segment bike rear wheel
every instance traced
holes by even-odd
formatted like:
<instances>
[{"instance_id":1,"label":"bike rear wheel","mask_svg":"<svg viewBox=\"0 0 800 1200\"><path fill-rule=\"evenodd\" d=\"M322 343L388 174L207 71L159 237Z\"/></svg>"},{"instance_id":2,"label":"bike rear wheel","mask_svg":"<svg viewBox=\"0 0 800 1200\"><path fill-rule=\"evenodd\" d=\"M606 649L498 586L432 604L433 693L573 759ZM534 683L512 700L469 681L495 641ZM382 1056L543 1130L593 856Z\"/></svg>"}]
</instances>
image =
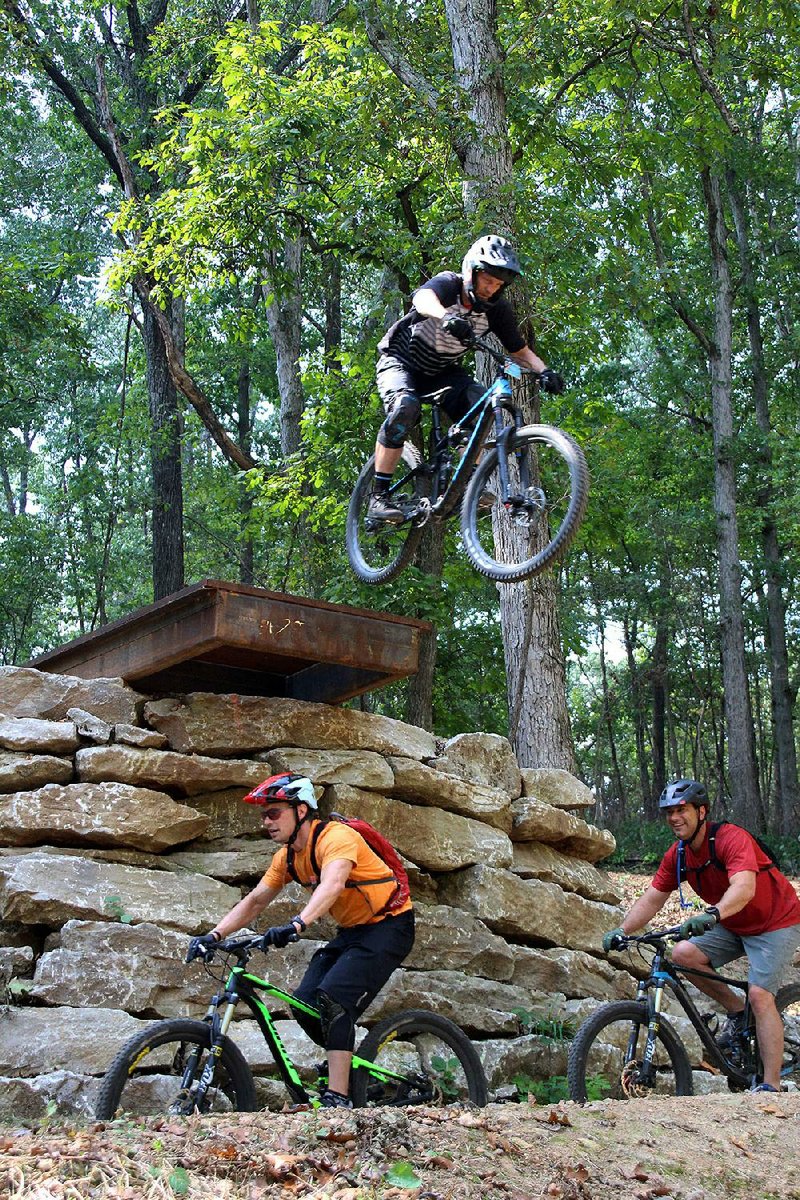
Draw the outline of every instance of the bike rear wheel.
<instances>
[{"instance_id":1,"label":"bike rear wheel","mask_svg":"<svg viewBox=\"0 0 800 1200\"><path fill-rule=\"evenodd\" d=\"M354 1069L350 1093L355 1107L393 1105L401 1106L418 1104L433 1105L470 1102L481 1107L488 1102L488 1088L482 1065L472 1042L460 1028L448 1019L424 1010L408 1010L386 1018L369 1032L357 1051L357 1056L374 1064L378 1069L374 1074L365 1068Z\"/></svg>"},{"instance_id":2,"label":"bike rear wheel","mask_svg":"<svg viewBox=\"0 0 800 1200\"><path fill-rule=\"evenodd\" d=\"M800 984L790 984L780 989L776 996L776 1005L784 1024L784 1043L783 1064L781 1073L783 1081L791 1086L791 1090L800 1089Z\"/></svg>"},{"instance_id":3,"label":"bike rear wheel","mask_svg":"<svg viewBox=\"0 0 800 1200\"><path fill-rule=\"evenodd\" d=\"M375 584L385 583L395 578L412 559L422 535L422 523L412 517L398 525L385 522L376 525L368 516L368 506L373 489L375 468L373 455L362 470L350 499L346 525L346 542L348 555L353 571L364 582ZM401 509L412 514L429 495L429 479L418 469L421 461L419 454L413 445L406 442L390 493L390 500Z\"/></svg>"},{"instance_id":4,"label":"bike rear wheel","mask_svg":"<svg viewBox=\"0 0 800 1200\"><path fill-rule=\"evenodd\" d=\"M95 1105L95 1114L98 1119L111 1119L121 1113L131 1116L185 1115L255 1110L257 1106L255 1087L251 1070L240 1051L227 1037L222 1040L221 1053L216 1062L213 1082L202 1098L198 1099L198 1089L203 1071L210 1060L211 1026L201 1021L176 1019L161 1021L147 1028L130 1040L116 1056L102 1080Z\"/></svg>"},{"instance_id":5,"label":"bike rear wheel","mask_svg":"<svg viewBox=\"0 0 800 1200\"><path fill-rule=\"evenodd\" d=\"M479 572L498 582L514 582L539 574L560 558L572 541L584 517L588 497L589 475L583 452L574 439L559 429L542 425L530 425L519 429L507 449L497 447L486 453L476 468L464 497L461 516L461 532L467 554ZM509 502L500 504L501 488L498 467L501 453L507 466L509 481ZM499 498L490 510L484 498L487 492Z\"/></svg>"},{"instance_id":6,"label":"bike rear wheel","mask_svg":"<svg viewBox=\"0 0 800 1200\"><path fill-rule=\"evenodd\" d=\"M595 1099L627 1099L650 1095L691 1095L693 1091L691 1066L685 1049L677 1034L662 1016L653 1059L655 1071L652 1080L646 1080L643 1071L643 1057L648 1029L647 1005L634 1001L621 1001L602 1006L581 1025L570 1048L568 1062L568 1081L570 1098L580 1104Z\"/></svg>"}]
</instances>

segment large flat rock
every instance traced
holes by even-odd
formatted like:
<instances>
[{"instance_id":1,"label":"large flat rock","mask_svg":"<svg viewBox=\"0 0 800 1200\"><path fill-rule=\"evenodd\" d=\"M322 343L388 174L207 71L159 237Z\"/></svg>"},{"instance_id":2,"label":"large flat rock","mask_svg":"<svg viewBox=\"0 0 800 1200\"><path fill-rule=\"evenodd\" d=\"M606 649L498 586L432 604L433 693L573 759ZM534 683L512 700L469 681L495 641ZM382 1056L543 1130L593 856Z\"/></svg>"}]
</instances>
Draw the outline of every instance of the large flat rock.
<instances>
[{"instance_id":1,"label":"large flat rock","mask_svg":"<svg viewBox=\"0 0 800 1200\"><path fill-rule=\"evenodd\" d=\"M512 845L506 834L481 822L444 810L405 804L398 800L336 784L325 792L325 804L346 815L362 817L379 829L402 855L426 870L448 872L473 863L482 862L495 866L509 866L512 859Z\"/></svg>"},{"instance_id":2,"label":"large flat rock","mask_svg":"<svg viewBox=\"0 0 800 1200\"><path fill-rule=\"evenodd\" d=\"M179 886L171 873L78 857L33 852L16 857L0 858L0 904L3 920L59 928L69 919L100 920L123 914L132 923L148 922L190 933L206 931L241 898L241 891L203 876L189 874Z\"/></svg>"},{"instance_id":3,"label":"large flat rock","mask_svg":"<svg viewBox=\"0 0 800 1200\"><path fill-rule=\"evenodd\" d=\"M171 790L180 795L202 794L235 786L242 788L242 794L258 784L269 772L264 763L238 759L222 759L126 745L90 746L76 753L76 773L79 780L90 782L118 781L140 787Z\"/></svg>"},{"instance_id":4,"label":"large flat rock","mask_svg":"<svg viewBox=\"0 0 800 1200\"><path fill-rule=\"evenodd\" d=\"M39 671L33 668L8 666L0 668L0 712L8 716L41 718L58 721L66 718L68 709L76 707L87 711L111 724L118 723L138 724L138 713L147 698L126 685L121 679L103 678L91 680Z\"/></svg>"},{"instance_id":5,"label":"large flat rock","mask_svg":"<svg viewBox=\"0 0 800 1200\"><path fill-rule=\"evenodd\" d=\"M475 819L502 830L507 835L512 829L511 797L508 793L497 788L468 783L458 778L411 759L390 755L388 761L394 774L391 794L410 802L455 812L467 817Z\"/></svg>"},{"instance_id":6,"label":"large flat rock","mask_svg":"<svg viewBox=\"0 0 800 1200\"><path fill-rule=\"evenodd\" d=\"M32 791L17 792L0 799L0 842L10 846L31 845L47 842L78 846L85 843L97 846L123 846L156 853L201 836L208 824L208 817L186 806L178 803L165 793L121 783L79 783L66 785L50 784Z\"/></svg>"},{"instance_id":7,"label":"large flat rock","mask_svg":"<svg viewBox=\"0 0 800 1200\"><path fill-rule=\"evenodd\" d=\"M49 783L67 783L73 779L74 767L72 759L46 754L0 750L0 794L38 788Z\"/></svg>"},{"instance_id":8,"label":"large flat rock","mask_svg":"<svg viewBox=\"0 0 800 1200\"><path fill-rule=\"evenodd\" d=\"M317 750L367 750L421 759L435 756L436 744L433 735L393 718L321 704L267 697L229 696L197 692L181 699L164 699L147 704L144 717L152 727L166 734L173 749L186 753L214 755L253 753L280 747L299 747Z\"/></svg>"}]
</instances>

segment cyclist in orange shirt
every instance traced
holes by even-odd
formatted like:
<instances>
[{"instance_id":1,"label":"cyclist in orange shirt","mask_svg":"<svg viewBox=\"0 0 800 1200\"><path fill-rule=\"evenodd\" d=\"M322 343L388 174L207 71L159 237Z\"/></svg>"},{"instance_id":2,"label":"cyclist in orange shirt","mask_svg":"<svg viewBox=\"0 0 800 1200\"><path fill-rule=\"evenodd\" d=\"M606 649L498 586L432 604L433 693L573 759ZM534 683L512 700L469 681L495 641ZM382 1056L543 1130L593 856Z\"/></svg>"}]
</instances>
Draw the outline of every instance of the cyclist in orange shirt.
<instances>
[{"instance_id":1,"label":"cyclist in orange shirt","mask_svg":"<svg viewBox=\"0 0 800 1200\"><path fill-rule=\"evenodd\" d=\"M210 946L251 923L295 876L312 894L291 922L268 929L263 938L264 946L283 947L295 940L315 921L329 913L340 928L334 938L314 954L295 995L320 1011L320 1021L298 1016L310 1037L327 1051L329 1085L321 1098L325 1107L350 1107L349 1082L356 1022L412 948L414 939L414 912L409 898L398 907L392 904L398 888L385 863L358 832L342 822L320 823L314 786L308 777L284 773L268 778L244 798L246 802L262 806L265 833L280 845L260 883L224 916L210 932L191 941L199 948Z\"/></svg>"}]
</instances>

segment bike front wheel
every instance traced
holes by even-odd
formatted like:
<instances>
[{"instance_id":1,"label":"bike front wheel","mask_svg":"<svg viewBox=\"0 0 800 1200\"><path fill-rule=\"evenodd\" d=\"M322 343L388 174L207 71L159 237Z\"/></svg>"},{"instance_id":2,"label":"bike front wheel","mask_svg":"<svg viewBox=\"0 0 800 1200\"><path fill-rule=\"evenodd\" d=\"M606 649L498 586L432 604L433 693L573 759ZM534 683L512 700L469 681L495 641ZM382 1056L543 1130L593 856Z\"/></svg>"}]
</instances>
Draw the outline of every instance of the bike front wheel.
<instances>
[{"instance_id":1,"label":"bike front wheel","mask_svg":"<svg viewBox=\"0 0 800 1200\"><path fill-rule=\"evenodd\" d=\"M693 1091L692 1070L685 1048L677 1034L662 1016L655 1044L651 1072L646 1071L643 1061L648 1031L648 1010L646 1005L635 1001L621 1001L602 1006L581 1025L570 1047L568 1062L568 1082L570 1098L578 1103L607 1098L620 1100L653 1095L691 1095Z\"/></svg>"},{"instance_id":2,"label":"bike front wheel","mask_svg":"<svg viewBox=\"0 0 800 1200\"><path fill-rule=\"evenodd\" d=\"M226 1037L222 1039L221 1052L215 1063L212 1083L205 1091L201 1085L202 1075L210 1060L211 1028L205 1022L176 1019L157 1022L134 1037L119 1051L102 1080L95 1105L95 1114L98 1119L111 1119L120 1114L131 1116L186 1115L256 1110L257 1104L255 1086L251 1070L239 1049Z\"/></svg>"},{"instance_id":3,"label":"bike front wheel","mask_svg":"<svg viewBox=\"0 0 800 1200\"><path fill-rule=\"evenodd\" d=\"M467 554L479 572L498 582L516 582L540 573L560 558L572 541L584 517L588 497L589 475L583 452L575 440L559 429L542 425L523 426L505 447L496 447L486 453L475 469L464 498L461 515L461 534ZM508 475L508 499L503 502L501 456ZM496 498L491 508L486 498Z\"/></svg>"},{"instance_id":4,"label":"bike front wheel","mask_svg":"<svg viewBox=\"0 0 800 1200\"><path fill-rule=\"evenodd\" d=\"M351 497L346 521L346 544L350 564L357 577L364 582L374 584L386 583L395 578L412 559L422 535L422 514L416 515L429 496L429 481L420 468L420 456L413 445L406 442L389 496L391 503L410 515L402 524L378 523L369 517L368 509L374 483L375 461L373 455L362 470Z\"/></svg>"},{"instance_id":5,"label":"bike front wheel","mask_svg":"<svg viewBox=\"0 0 800 1200\"><path fill-rule=\"evenodd\" d=\"M443 1105L469 1102L482 1107L488 1102L488 1088L482 1065L472 1042L460 1028L448 1019L424 1010L408 1010L384 1019L369 1032L358 1049L357 1058L366 1060L369 1065L354 1067L350 1093L355 1107L393 1105Z\"/></svg>"}]
</instances>

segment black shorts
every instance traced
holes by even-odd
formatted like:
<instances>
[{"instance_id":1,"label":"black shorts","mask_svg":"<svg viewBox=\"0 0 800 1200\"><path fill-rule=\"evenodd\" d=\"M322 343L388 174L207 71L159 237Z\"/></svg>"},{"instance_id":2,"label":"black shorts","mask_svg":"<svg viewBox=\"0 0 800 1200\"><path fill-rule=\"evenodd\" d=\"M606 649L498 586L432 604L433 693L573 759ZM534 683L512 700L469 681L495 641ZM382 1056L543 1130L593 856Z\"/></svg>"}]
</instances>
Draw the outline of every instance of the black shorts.
<instances>
[{"instance_id":1,"label":"black shorts","mask_svg":"<svg viewBox=\"0 0 800 1200\"><path fill-rule=\"evenodd\" d=\"M378 391L386 413L390 412L397 400L404 396L410 396L419 401L427 394L446 388L449 392L442 398L442 406L452 422L460 420L484 393L486 389L476 382L466 370L457 366L450 367L436 375L427 375L412 369L391 355L383 355L379 358L376 370L376 379Z\"/></svg>"},{"instance_id":2,"label":"black shorts","mask_svg":"<svg viewBox=\"0 0 800 1200\"><path fill-rule=\"evenodd\" d=\"M354 1019L363 1013L410 951L414 942L414 911L409 910L394 917L388 916L378 923L343 928L328 944L315 952L300 984L294 994L300 999L313 1006L317 1006L317 993L321 990L343 1007Z\"/></svg>"}]
</instances>

